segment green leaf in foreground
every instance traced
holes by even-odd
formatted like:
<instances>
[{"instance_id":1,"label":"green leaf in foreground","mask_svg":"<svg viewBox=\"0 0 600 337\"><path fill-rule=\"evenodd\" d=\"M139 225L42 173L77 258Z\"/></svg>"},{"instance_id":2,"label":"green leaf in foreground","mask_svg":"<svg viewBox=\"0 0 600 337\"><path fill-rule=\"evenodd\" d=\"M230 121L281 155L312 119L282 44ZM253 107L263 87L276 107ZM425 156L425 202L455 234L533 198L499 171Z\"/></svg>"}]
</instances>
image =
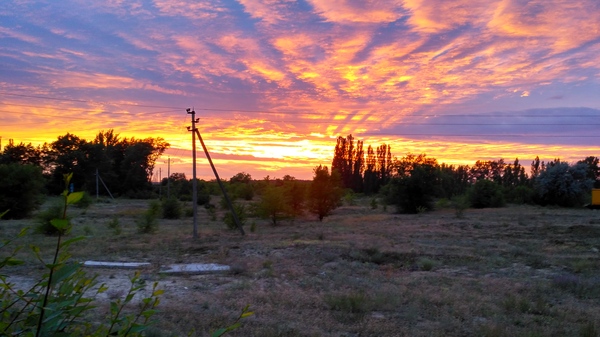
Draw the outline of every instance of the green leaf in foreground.
<instances>
[{"instance_id":1,"label":"green leaf in foreground","mask_svg":"<svg viewBox=\"0 0 600 337\"><path fill-rule=\"evenodd\" d=\"M72 192L74 193L70 193L67 197L67 203L68 205L76 203L81 200L84 195L84 192Z\"/></svg>"},{"instance_id":2,"label":"green leaf in foreground","mask_svg":"<svg viewBox=\"0 0 600 337\"><path fill-rule=\"evenodd\" d=\"M54 219L49 222L54 226L54 227L60 230L62 230L67 229L69 225L69 221L66 219Z\"/></svg>"}]
</instances>

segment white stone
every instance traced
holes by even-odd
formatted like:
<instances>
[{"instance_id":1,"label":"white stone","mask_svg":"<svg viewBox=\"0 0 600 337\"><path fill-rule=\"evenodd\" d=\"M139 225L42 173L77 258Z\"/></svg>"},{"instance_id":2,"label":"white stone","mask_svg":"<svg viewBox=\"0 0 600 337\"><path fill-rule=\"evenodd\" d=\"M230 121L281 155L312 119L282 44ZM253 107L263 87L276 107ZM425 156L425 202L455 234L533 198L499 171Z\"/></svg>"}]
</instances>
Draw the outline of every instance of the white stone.
<instances>
[{"instance_id":1,"label":"white stone","mask_svg":"<svg viewBox=\"0 0 600 337\"><path fill-rule=\"evenodd\" d=\"M189 264L172 264L167 266L166 269L160 271L160 273L167 274L196 274L217 273L221 273L230 271L231 267L226 265L214 264L193 263Z\"/></svg>"},{"instance_id":2,"label":"white stone","mask_svg":"<svg viewBox=\"0 0 600 337\"><path fill-rule=\"evenodd\" d=\"M150 263L144 262L114 262L94 261L85 261L83 265L86 267L98 267L113 268L132 269L150 266Z\"/></svg>"}]
</instances>

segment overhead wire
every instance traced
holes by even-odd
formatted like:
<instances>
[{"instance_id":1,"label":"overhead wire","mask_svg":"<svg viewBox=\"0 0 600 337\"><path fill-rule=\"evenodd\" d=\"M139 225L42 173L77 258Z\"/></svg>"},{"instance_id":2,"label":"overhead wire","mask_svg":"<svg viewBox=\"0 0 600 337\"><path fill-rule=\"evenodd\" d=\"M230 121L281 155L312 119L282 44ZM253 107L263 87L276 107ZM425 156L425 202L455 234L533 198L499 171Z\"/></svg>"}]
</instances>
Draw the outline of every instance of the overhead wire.
<instances>
[{"instance_id":1,"label":"overhead wire","mask_svg":"<svg viewBox=\"0 0 600 337\"><path fill-rule=\"evenodd\" d=\"M384 123L377 121L359 121L348 119L330 120L326 119L314 120L265 120L269 123L308 124L335 126L345 126L349 123L355 122L359 127L365 125L405 126L528 126L600 126L600 123L477 123L437 122L433 123L411 122L409 119L437 117L444 118L449 117L488 118L492 119L505 118L600 118L600 115L579 114L575 115L531 114L508 115L503 112L496 115L452 114L426 114L407 116L402 116L405 120L394 122ZM519 137L570 138L596 138L600 137L595 135L566 135L496 134L443 134L438 132L434 133L377 133L365 132L359 134L401 136L428 136L451 137ZM313 112L237 109L206 108L193 108L198 111L229 112L243 112L264 114L299 115L312 115L321 116L323 113ZM149 111L144 113L149 114L170 113L184 110L184 108L159 105L144 105L129 103L110 103L109 105L117 106L121 105L134 107L168 109L159 111ZM58 108L56 109L84 113L93 113L95 117L106 114L110 115L112 121L117 121L129 114L106 110L102 111L73 108ZM53 100L58 101L89 103L99 103L92 101L33 95L8 93L0 91L0 95ZM67 116L60 114L43 113L43 116L64 119L88 120L92 117ZM0 105L9 106L44 108L50 107L30 104L0 103ZM26 112L16 111L0 110L0 112L11 114L31 114L30 110ZM347 115L343 117L365 117L360 115ZM226 120L243 121L243 119L237 118ZM10 125L28 125L26 122ZM39 124L39 120L31 123L32 124ZM133 116L140 112L130 114ZM34 116L40 117L39 113Z\"/></svg>"}]
</instances>

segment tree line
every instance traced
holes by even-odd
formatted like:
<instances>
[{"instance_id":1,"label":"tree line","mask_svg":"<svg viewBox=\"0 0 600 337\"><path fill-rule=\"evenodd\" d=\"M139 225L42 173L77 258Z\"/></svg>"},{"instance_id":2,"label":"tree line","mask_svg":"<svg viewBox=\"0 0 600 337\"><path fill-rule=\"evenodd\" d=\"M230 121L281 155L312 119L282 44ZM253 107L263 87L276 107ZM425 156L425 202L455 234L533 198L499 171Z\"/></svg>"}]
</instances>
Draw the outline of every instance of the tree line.
<instances>
[{"instance_id":1,"label":"tree line","mask_svg":"<svg viewBox=\"0 0 600 337\"><path fill-rule=\"evenodd\" d=\"M314 168L312 181L302 181L288 175L280 179L273 179L268 176L261 180L253 180L249 173L240 172L224 183L240 211L268 219L274 226L284 219L292 219L306 212L313 214L321 220L342 203L342 196L352 194L364 194L396 206L399 212L413 213L432 209L436 200L463 201L470 207L495 207L510 203L525 203L545 205L576 206L586 203L593 187L600 188L600 170L598 157L590 156L575 163L569 163L556 159L547 163L536 157L527 168L517 157L514 161L496 160L480 160L471 165L448 165L426 155L409 153L400 158L392 156L391 145L365 146L363 142L350 135L337 138L330 169L322 164ZM96 169L113 195L137 198L158 197L158 192L151 183L155 161L170 145L161 138L122 138L112 130L99 132L91 142L68 133L51 143L35 147L30 144L9 142L0 155L0 189L3 195L0 209L13 204L12 217L18 217L20 204L25 209L31 209L30 204L39 204L35 197L27 197L29 202L14 202L28 194L26 190L44 189L49 194L61 193L63 174L73 172L74 189L94 192L96 187ZM180 201L192 201L192 181L182 173L174 173L161 181L162 193ZM198 203L211 210L210 195L220 195L217 183L198 180ZM259 194L258 202L253 198Z\"/></svg>"},{"instance_id":2,"label":"tree line","mask_svg":"<svg viewBox=\"0 0 600 337\"><path fill-rule=\"evenodd\" d=\"M390 146L385 144L378 146L376 151L369 145L365 156L363 141L356 141L351 134L346 137L338 137L331 166L341 175L343 186L357 193L373 194L379 192L388 203L397 205L399 211L411 213L432 208L434 199L451 199L463 196L468 198L472 207L486 207L502 205L507 202L565 206L569 207L583 204L589 199L591 188L600 188L600 169L598 157L589 156L572 164L558 159L546 163L537 157L531 162L528 174L525 166L517 158L509 163L503 159L487 161L479 160L472 165L448 165L422 154L417 155L409 153L400 158L392 157Z\"/></svg>"},{"instance_id":3,"label":"tree line","mask_svg":"<svg viewBox=\"0 0 600 337\"><path fill-rule=\"evenodd\" d=\"M64 188L64 174L73 173L72 186L75 190L93 193L96 189L96 174L98 173L104 183L113 195L136 197L147 195L152 191L151 179L156 161L170 145L163 138L148 138L142 139L121 137L112 130L100 131L93 140L89 141L70 133L58 137L55 141L37 146L9 141L0 154L0 188L2 192L0 208L12 208L7 217L26 217L31 211L28 203L39 204L39 197L26 199L25 195L34 190L52 195L60 194ZM22 199L30 200L23 204Z\"/></svg>"}]
</instances>

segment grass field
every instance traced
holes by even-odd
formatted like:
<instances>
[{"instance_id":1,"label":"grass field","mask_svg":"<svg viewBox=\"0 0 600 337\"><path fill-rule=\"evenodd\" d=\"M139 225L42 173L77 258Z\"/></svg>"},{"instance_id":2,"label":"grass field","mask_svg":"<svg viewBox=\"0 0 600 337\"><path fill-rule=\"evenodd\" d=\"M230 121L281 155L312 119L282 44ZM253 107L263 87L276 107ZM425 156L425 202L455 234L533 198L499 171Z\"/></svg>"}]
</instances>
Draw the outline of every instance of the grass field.
<instances>
[{"instance_id":1,"label":"grass field","mask_svg":"<svg viewBox=\"0 0 600 337\"><path fill-rule=\"evenodd\" d=\"M214 221L202 207L199 218L200 239L192 240L192 221L190 217L179 220L160 220L156 234L138 234L135 220L147 207L149 201L123 200L94 204L86 210L71 208L74 228L70 236L85 235L87 239L73 245L73 259L91 260L150 262L153 266L142 271L146 281L158 281L164 292L157 322L149 336L179 336L194 330L196 335L202 336L233 321L247 303L255 313L231 336L594 336L600 336L600 212L591 210L513 206L497 209L467 210L461 219L450 208L416 215L402 215L369 206L370 199L358 199L356 205L340 207L321 223L307 217L273 227L262 219L249 219L245 238L235 231L226 230L219 214ZM233 268L231 273L222 275L166 276L156 273L162 264L199 262L228 264ZM123 285L132 271L111 269L89 269L111 287L105 297L112 298L122 295ZM26 283L43 270L25 249L20 255L28 263L10 270L14 281ZM32 220L0 221L0 236L9 237L25 226L34 226ZM25 244L34 243L50 254L56 239L33 233L20 242ZM119 234L107 226L116 220L123 231ZM249 231L252 221L256 224L256 232Z\"/></svg>"}]
</instances>

